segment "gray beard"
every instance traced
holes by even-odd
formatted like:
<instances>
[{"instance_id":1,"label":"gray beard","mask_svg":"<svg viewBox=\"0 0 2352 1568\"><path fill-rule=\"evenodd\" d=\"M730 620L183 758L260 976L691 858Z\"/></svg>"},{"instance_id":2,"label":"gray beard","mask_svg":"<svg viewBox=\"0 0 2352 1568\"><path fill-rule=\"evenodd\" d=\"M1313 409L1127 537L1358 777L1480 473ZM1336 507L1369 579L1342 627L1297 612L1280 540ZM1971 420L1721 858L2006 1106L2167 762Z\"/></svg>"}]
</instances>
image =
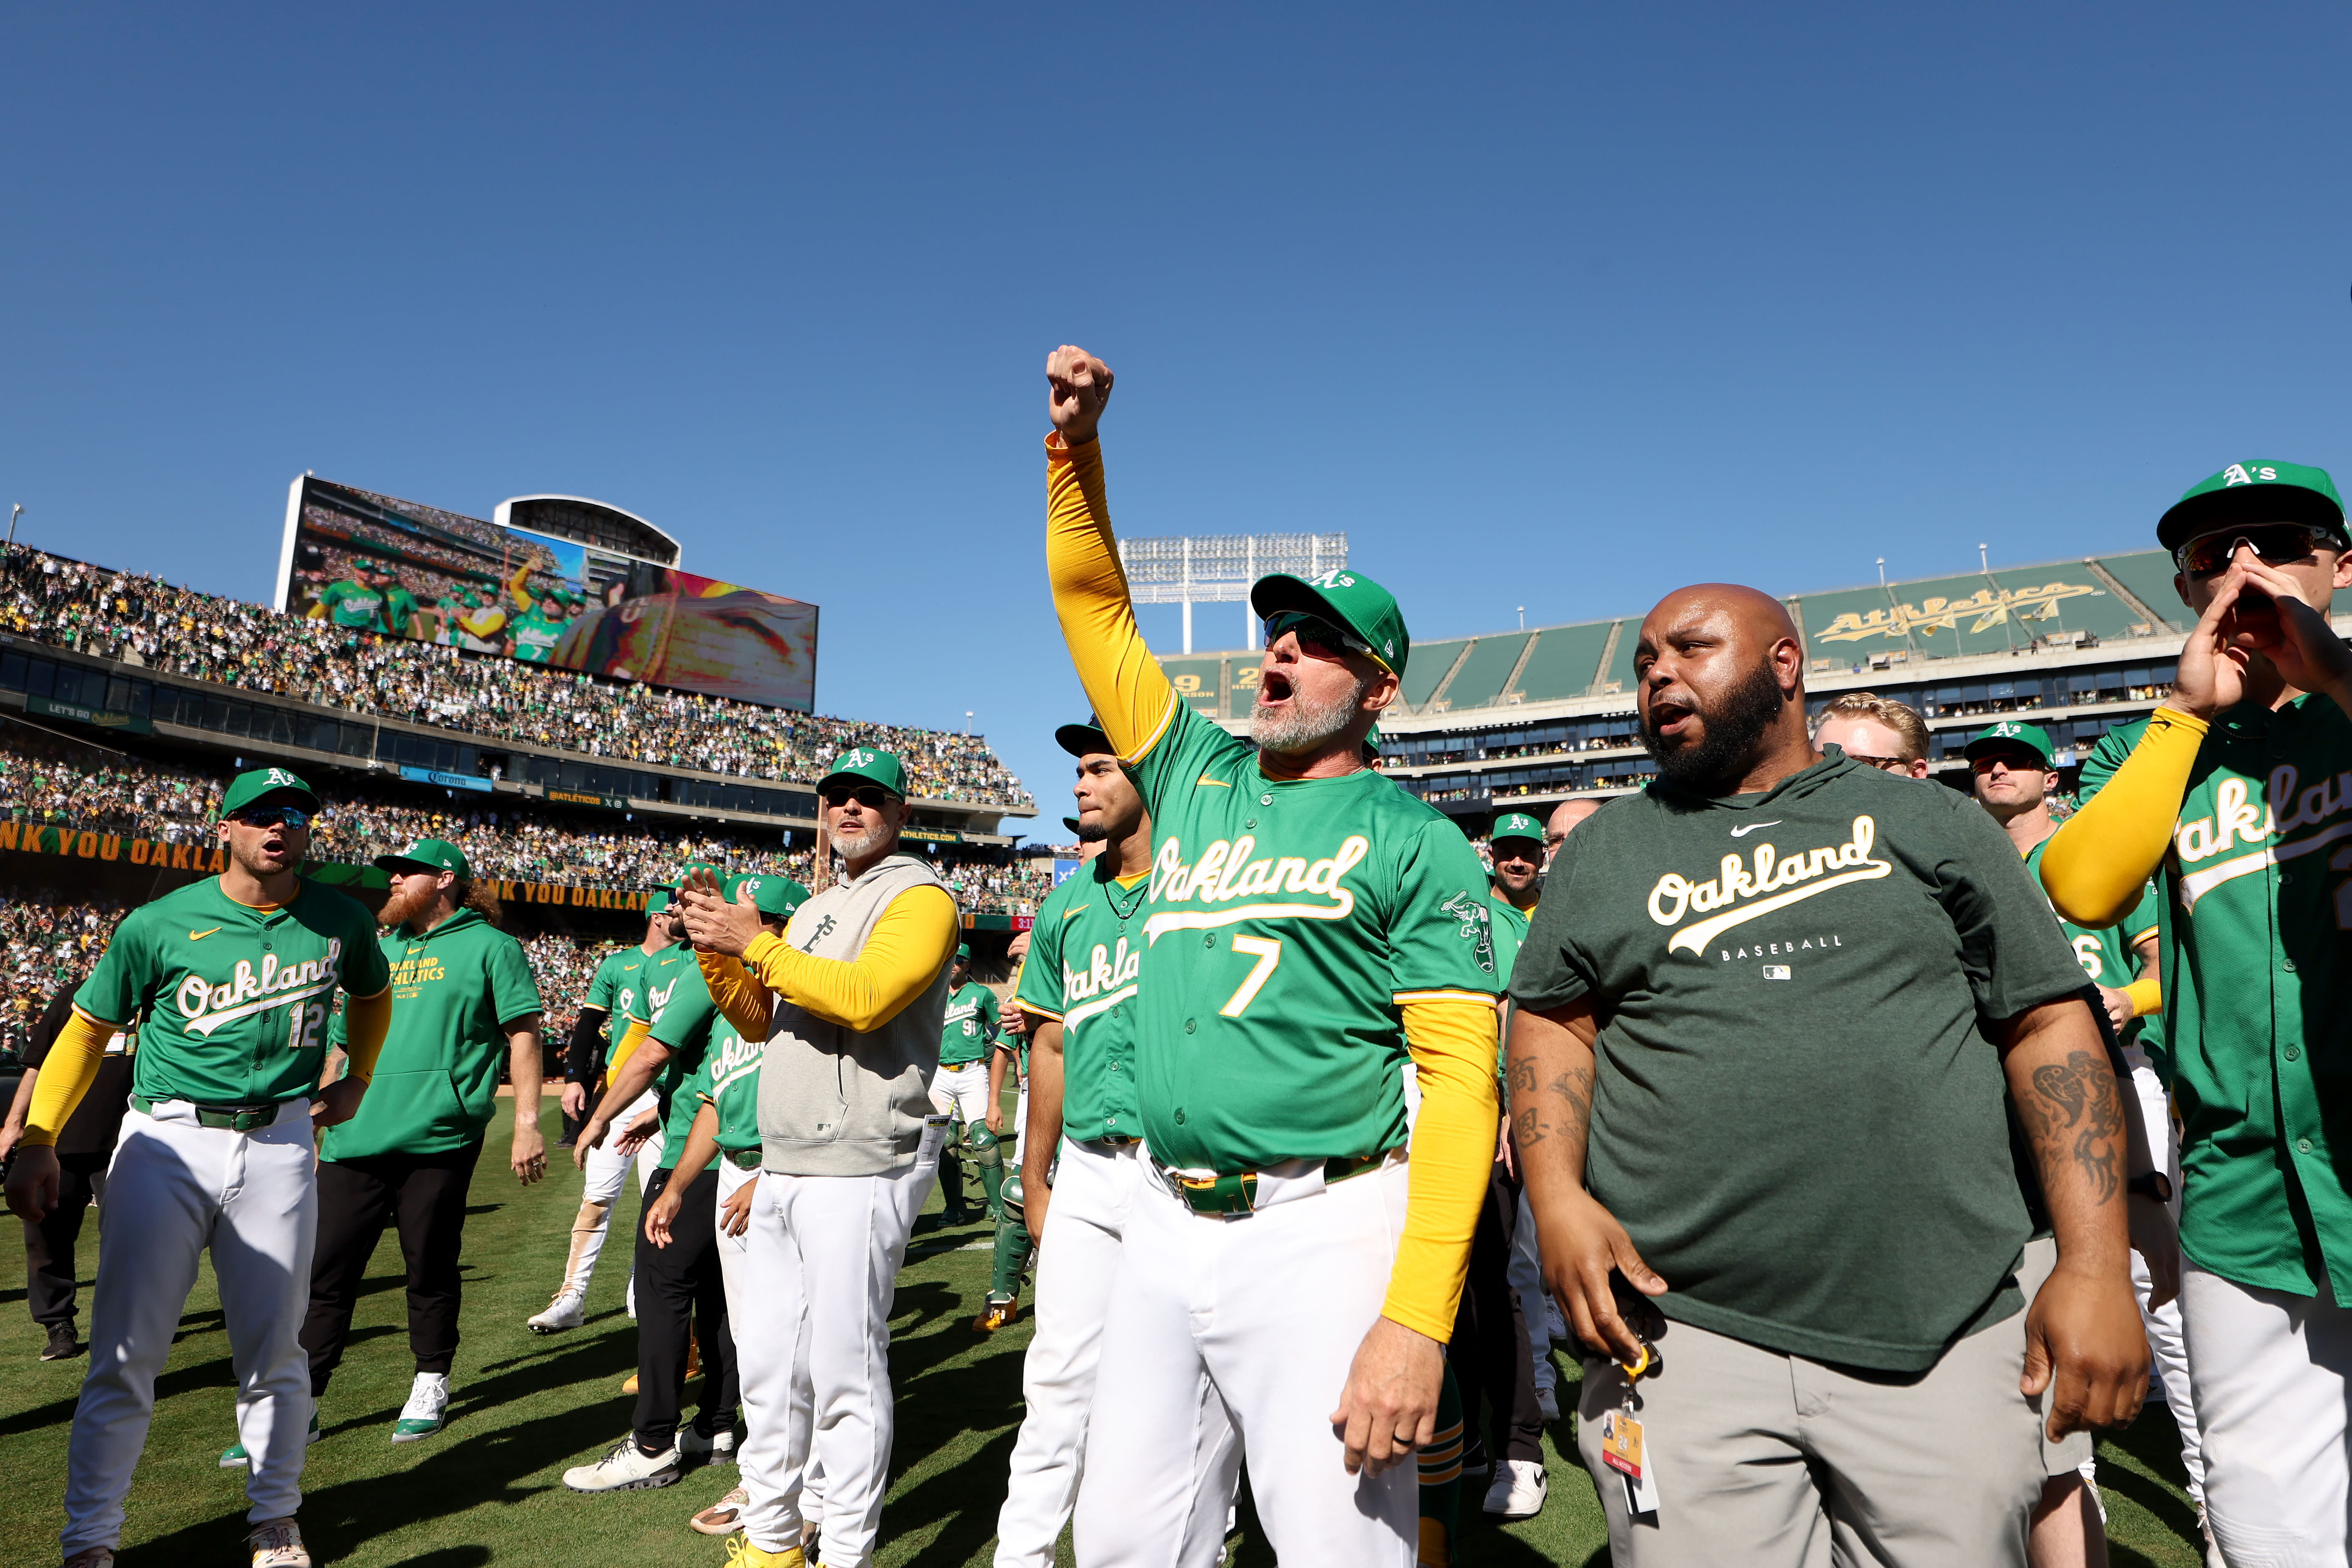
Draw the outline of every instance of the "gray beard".
<instances>
[{"instance_id":1,"label":"gray beard","mask_svg":"<svg viewBox=\"0 0 2352 1568\"><path fill-rule=\"evenodd\" d=\"M866 833L856 838L835 836L830 842L845 860L865 855L880 847L890 829L877 820Z\"/></svg>"},{"instance_id":2,"label":"gray beard","mask_svg":"<svg viewBox=\"0 0 2352 1568\"><path fill-rule=\"evenodd\" d=\"M1322 706L1315 706L1295 688L1291 701L1284 709L1254 708L1250 729L1251 737L1262 750L1282 754L1295 754L1313 749L1343 733L1354 720L1360 701L1370 684L1369 679L1358 679L1346 695Z\"/></svg>"}]
</instances>

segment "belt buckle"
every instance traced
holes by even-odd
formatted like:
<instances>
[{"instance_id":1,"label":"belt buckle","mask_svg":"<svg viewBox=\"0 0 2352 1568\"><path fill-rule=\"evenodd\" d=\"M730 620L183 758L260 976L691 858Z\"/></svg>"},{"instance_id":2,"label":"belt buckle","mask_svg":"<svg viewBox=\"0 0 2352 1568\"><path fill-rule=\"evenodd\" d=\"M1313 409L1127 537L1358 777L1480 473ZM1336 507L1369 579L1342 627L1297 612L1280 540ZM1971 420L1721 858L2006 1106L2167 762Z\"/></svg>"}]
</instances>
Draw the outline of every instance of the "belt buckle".
<instances>
[{"instance_id":1,"label":"belt buckle","mask_svg":"<svg viewBox=\"0 0 2352 1568\"><path fill-rule=\"evenodd\" d=\"M1171 1173L1181 1196L1196 1214L1225 1217L1245 1217L1253 1213L1258 1180L1256 1172L1249 1171L1237 1173L1203 1178Z\"/></svg>"}]
</instances>

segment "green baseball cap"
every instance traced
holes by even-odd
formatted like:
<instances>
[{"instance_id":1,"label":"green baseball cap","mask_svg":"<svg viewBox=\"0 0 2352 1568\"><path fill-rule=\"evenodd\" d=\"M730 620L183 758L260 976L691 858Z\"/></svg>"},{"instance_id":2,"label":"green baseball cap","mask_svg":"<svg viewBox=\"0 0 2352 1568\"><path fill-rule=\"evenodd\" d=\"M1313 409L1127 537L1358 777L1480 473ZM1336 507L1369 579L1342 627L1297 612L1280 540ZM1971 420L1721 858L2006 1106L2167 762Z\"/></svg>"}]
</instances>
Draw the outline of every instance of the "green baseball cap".
<instances>
[{"instance_id":1,"label":"green baseball cap","mask_svg":"<svg viewBox=\"0 0 2352 1568\"><path fill-rule=\"evenodd\" d=\"M219 816L225 819L268 795L283 794L297 796L303 809L314 813L320 809L320 801L315 792L305 781L287 769L269 767L245 771L236 776L223 795Z\"/></svg>"},{"instance_id":2,"label":"green baseball cap","mask_svg":"<svg viewBox=\"0 0 2352 1568\"><path fill-rule=\"evenodd\" d=\"M835 758L831 771L819 781L817 787L820 793L836 779L847 777L877 784L905 799L907 793L903 763L894 753L872 748L855 747L841 753Z\"/></svg>"},{"instance_id":3,"label":"green baseball cap","mask_svg":"<svg viewBox=\"0 0 2352 1568\"><path fill-rule=\"evenodd\" d=\"M1964 756L1972 761L1979 755L2004 751L2027 750L2038 754L2042 771L2051 770L2054 750L2045 731L2036 725L2012 721L2002 721L1984 729L1964 747Z\"/></svg>"},{"instance_id":4,"label":"green baseball cap","mask_svg":"<svg viewBox=\"0 0 2352 1568\"><path fill-rule=\"evenodd\" d=\"M419 870L453 872L459 880L470 880L469 864L460 848L446 841L431 838L419 838L403 852L374 857L373 864L397 876Z\"/></svg>"},{"instance_id":5,"label":"green baseball cap","mask_svg":"<svg viewBox=\"0 0 2352 1568\"><path fill-rule=\"evenodd\" d=\"M1520 812L1507 812L1496 817L1489 837L1491 840L1500 840L1508 837L1530 838L1540 844L1544 837L1542 826L1532 816Z\"/></svg>"},{"instance_id":6,"label":"green baseball cap","mask_svg":"<svg viewBox=\"0 0 2352 1568\"><path fill-rule=\"evenodd\" d=\"M775 873L750 872L729 878L723 888L724 896L730 902L740 901L740 891L747 887L752 891L754 907L763 915L790 915L813 896L806 888L793 879Z\"/></svg>"},{"instance_id":7,"label":"green baseball cap","mask_svg":"<svg viewBox=\"0 0 2352 1568\"><path fill-rule=\"evenodd\" d=\"M961 961L969 961L971 957L971 950L968 944L960 943L956 950L956 958Z\"/></svg>"},{"instance_id":8,"label":"green baseball cap","mask_svg":"<svg viewBox=\"0 0 2352 1568\"><path fill-rule=\"evenodd\" d=\"M1376 721L1360 743L1360 750L1364 760L1368 764L1376 761L1381 753L1381 732L1379 725Z\"/></svg>"},{"instance_id":9,"label":"green baseball cap","mask_svg":"<svg viewBox=\"0 0 2352 1568\"><path fill-rule=\"evenodd\" d=\"M686 863L673 880L660 885L666 891L675 891L698 871L708 871L724 889L730 879L730 874L714 865L705 862L695 861Z\"/></svg>"},{"instance_id":10,"label":"green baseball cap","mask_svg":"<svg viewBox=\"0 0 2352 1568\"><path fill-rule=\"evenodd\" d=\"M666 912L671 900L668 889L657 889L649 894L644 911L649 917Z\"/></svg>"},{"instance_id":11,"label":"green baseball cap","mask_svg":"<svg viewBox=\"0 0 2352 1568\"><path fill-rule=\"evenodd\" d=\"M1085 722L1060 725L1054 733L1055 742L1074 757L1083 757L1089 754L1115 753L1115 750L1094 715Z\"/></svg>"},{"instance_id":12,"label":"green baseball cap","mask_svg":"<svg viewBox=\"0 0 2352 1568\"><path fill-rule=\"evenodd\" d=\"M1081 832L1081 826L1076 816L1066 816L1061 819L1066 830L1075 837Z\"/></svg>"},{"instance_id":13,"label":"green baseball cap","mask_svg":"<svg viewBox=\"0 0 2352 1568\"><path fill-rule=\"evenodd\" d=\"M1385 588L1360 573L1340 568L1310 579L1277 573L1260 578L1251 590L1250 604L1261 622L1285 611L1306 610L1331 618L1357 636L1370 649L1370 657L1401 678L1404 670L1412 645L1397 600Z\"/></svg>"},{"instance_id":14,"label":"green baseball cap","mask_svg":"<svg viewBox=\"0 0 2352 1568\"><path fill-rule=\"evenodd\" d=\"M2158 521L2158 537L2164 549L2176 550L2192 538L2231 525L2286 521L2331 530L2340 537L2345 533L2346 507L2326 469L2282 462L2248 460L2233 464L2189 489Z\"/></svg>"}]
</instances>

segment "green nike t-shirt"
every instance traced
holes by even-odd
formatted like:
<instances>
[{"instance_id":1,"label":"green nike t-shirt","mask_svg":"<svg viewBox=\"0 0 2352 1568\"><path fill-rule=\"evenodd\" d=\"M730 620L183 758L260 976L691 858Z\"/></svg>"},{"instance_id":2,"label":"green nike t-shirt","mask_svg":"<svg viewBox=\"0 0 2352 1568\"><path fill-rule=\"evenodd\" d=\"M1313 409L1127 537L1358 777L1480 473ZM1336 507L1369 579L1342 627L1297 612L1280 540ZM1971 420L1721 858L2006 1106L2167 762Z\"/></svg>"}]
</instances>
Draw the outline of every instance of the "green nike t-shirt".
<instances>
[{"instance_id":1,"label":"green nike t-shirt","mask_svg":"<svg viewBox=\"0 0 2352 1568\"><path fill-rule=\"evenodd\" d=\"M550 620L534 610L509 622L508 629L513 639L513 658L529 662L546 662L568 623L559 620Z\"/></svg>"},{"instance_id":2,"label":"green nike t-shirt","mask_svg":"<svg viewBox=\"0 0 2352 1568\"><path fill-rule=\"evenodd\" d=\"M764 1042L746 1039L720 1020L726 1037L706 1051L682 1094L698 1110L701 1103L712 1104L717 1121L716 1142L722 1151L736 1152L761 1148L757 1111L760 1068L763 1058ZM688 1117L686 1125L689 1131L693 1117Z\"/></svg>"},{"instance_id":3,"label":"green nike t-shirt","mask_svg":"<svg viewBox=\"0 0 2352 1568\"><path fill-rule=\"evenodd\" d=\"M1097 856L1055 887L1038 910L1015 1000L1024 1010L1062 1023L1063 1133L1076 1142L1140 1138L1142 1130L1136 1078L1136 1050L1144 907L1149 889L1148 874L1124 882L1115 876L1108 856Z\"/></svg>"},{"instance_id":4,"label":"green nike t-shirt","mask_svg":"<svg viewBox=\"0 0 2352 1568\"><path fill-rule=\"evenodd\" d=\"M2011 1275L2032 1228L2011 1158L1996 1023L2084 989L2084 975L2008 837L1969 796L1862 767L1835 752L1762 793L1704 798L1657 783L1592 815L1559 847L1510 984L1515 1003L1548 1010L1590 996L1599 1022L1586 1182L1671 1289L1656 1304L1667 1317L1784 1353L1900 1373L1928 1368L1955 1336L2006 1316L2022 1304Z\"/></svg>"},{"instance_id":5,"label":"green nike t-shirt","mask_svg":"<svg viewBox=\"0 0 2352 1568\"><path fill-rule=\"evenodd\" d=\"M1428 997L1493 997L1500 988L1486 902L1486 869L1449 819L1370 769L1331 778L1275 781L1262 773L1255 747L1176 700L1160 734L1130 766L1153 819L1155 854L1144 912L1138 1061L1140 1110L1152 1155L1170 1166L1229 1174L1288 1160L1374 1156L1405 1142L1403 1003Z\"/></svg>"},{"instance_id":6,"label":"green nike t-shirt","mask_svg":"<svg viewBox=\"0 0 2352 1568\"><path fill-rule=\"evenodd\" d=\"M520 942L467 908L419 936L402 927L383 933L378 945L389 967L393 1008L390 1028L360 1110L350 1121L326 1130L320 1156L331 1162L394 1152L418 1153L457 1151L478 1140L493 1116L501 1068L509 1053L507 1030L543 1007ZM331 1044L341 1045L346 1040L345 1016L338 1013L330 1030Z\"/></svg>"},{"instance_id":7,"label":"green nike t-shirt","mask_svg":"<svg viewBox=\"0 0 2352 1568\"><path fill-rule=\"evenodd\" d=\"M944 1015L938 1064L946 1068L984 1060L999 1027L999 1006L993 992L984 985L969 981L950 994Z\"/></svg>"},{"instance_id":8,"label":"green nike t-shirt","mask_svg":"<svg viewBox=\"0 0 2352 1568\"><path fill-rule=\"evenodd\" d=\"M351 996L372 996L385 990L388 970L367 908L340 892L303 879L290 902L267 910L241 904L224 892L218 878L206 878L138 908L121 922L92 973L77 992L74 1005L95 1019L140 1031L131 1092L152 1101L185 1100L203 1104L256 1105L305 1097L316 1088L327 1051L329 1013L338 986Z\"/></svg>"}]
</instances>

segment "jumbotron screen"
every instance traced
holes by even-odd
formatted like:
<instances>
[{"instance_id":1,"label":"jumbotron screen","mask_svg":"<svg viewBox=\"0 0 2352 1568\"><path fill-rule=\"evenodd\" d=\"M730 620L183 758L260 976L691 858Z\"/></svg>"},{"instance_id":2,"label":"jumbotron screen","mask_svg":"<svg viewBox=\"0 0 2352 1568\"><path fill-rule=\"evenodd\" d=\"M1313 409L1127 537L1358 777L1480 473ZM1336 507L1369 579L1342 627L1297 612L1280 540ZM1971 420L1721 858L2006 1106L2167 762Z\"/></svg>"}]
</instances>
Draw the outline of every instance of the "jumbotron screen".
<instances>
[{"instance_id":1,"label":"jumbotron screen","mask_svg":"<svg viewBox=\"0 0 2352 1568\"><path fill-rule=\"evenodd\" d=\"M818 606L714 580L599 548L305 477L289 509L278 610L442 646L808 712L814 710Z\"/></svg>"}]
</instances>

